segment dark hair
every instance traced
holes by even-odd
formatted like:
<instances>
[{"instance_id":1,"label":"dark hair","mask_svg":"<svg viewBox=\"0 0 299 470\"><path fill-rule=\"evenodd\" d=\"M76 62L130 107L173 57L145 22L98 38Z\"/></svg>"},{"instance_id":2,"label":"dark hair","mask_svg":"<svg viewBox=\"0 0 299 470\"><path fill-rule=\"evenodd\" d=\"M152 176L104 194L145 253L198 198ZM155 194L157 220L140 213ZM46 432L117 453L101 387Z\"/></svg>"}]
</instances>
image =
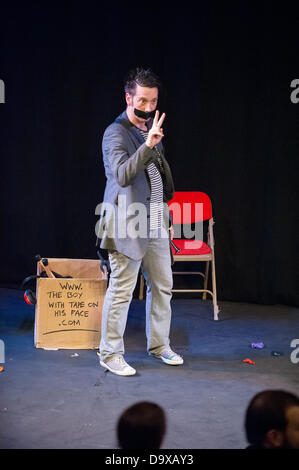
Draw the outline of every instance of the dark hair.
<instances>
[{"instance_id":1,"label":"dark hair","mask_svg":"<svg viewBox=\"0 0 299 470\"><path fill-rule=\"evenodd\" d=\"M150 69L144 69L138 66L137 68L129 71L126 75L124 81L124 89L126 93L134 94L137 84L140 86L151 88L157 87L160 91L161 87L161 83L160 80L156 74Z\"/></svg>"},{"instance_id":2,"label":"dark hair","mask_svg":"<svg viewBox=\"0 0 299 470\"><path fill-rule=\"evenodd\" d=\"M286 413L287 409L292 406L299 406L299 398L293 394L282 390L266 390L255 395L249 404L246 412L245 423L245 427L247 439L250 444L257 447L263 447L267 432L272 429L283 431L285 430L287 424Z\"/></svg>"},{"instance_id":3,"label":"dark hair","mask_svg":"<svg viewBox=\"0 0 299 470\"><path fill-rule=\"evenodd\" d=\"M156 449L160 448L166 429L166 417L163 409L155 403L145 402L139 402L126 409L119 418L117 428L118 445L123 449Z\"/></svg>"}]
</instances>

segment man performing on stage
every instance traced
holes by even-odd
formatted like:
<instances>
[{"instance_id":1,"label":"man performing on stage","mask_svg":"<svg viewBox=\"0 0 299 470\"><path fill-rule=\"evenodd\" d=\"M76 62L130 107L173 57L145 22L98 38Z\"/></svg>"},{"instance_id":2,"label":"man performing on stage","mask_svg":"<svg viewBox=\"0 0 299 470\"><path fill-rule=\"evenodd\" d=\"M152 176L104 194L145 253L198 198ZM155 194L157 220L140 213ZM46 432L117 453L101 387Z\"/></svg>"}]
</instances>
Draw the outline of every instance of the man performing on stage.
<instances>
[{"instance_id":1,"label":"man performing on stage","mask_svg":"<svg viewBox=\"0 0 299 470\"><path fill-rule=\"evenodd\" d=\"M111 272L109 284L103 305L101 339L99 351L101 365L115 374L125 376L134 375L137 371L124 360L124 343L123 338L127 320L128 311L141 265L146 281L147 288L146 303L146 332L148 353L170 365L178 365L183 363L183 358L170 349L169 337L171 318L171 300L172 278L170 242L170 234L173 230L169 221L169 212L166 202L172 199L174 190L170 168L164 156L162 142L163 132L162 125L165 118L165 113L160 117L156 110L160 85L158 77L150 70L138 68L129 72L125 80L125 95L127 108L105 131L102 144L104 166L107 179L103 206L110 205L113 210L107 210L101 219L101 248L108 250ZM136 206L143 217L134 232L132 228L136 219Z\"/></svg>"}]
</instances>

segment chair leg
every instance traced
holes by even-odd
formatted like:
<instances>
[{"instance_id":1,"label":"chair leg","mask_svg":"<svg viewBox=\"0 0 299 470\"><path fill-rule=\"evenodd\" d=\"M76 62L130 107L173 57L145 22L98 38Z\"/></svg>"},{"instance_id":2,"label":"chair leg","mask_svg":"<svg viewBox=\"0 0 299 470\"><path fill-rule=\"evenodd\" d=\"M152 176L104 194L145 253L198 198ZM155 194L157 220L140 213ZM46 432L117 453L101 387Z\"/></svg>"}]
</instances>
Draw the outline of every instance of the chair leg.
<instances>
[{"instance_id":1,"label":"chair leg","mask_svg":"<svg viewBox=\"0 0 299 470\"><path fill-rule=\"evenodd\" d=\"M208 261L206 261L206 266L204 282L204 288L206 291L208 283L209 269L210 262ZM202 300L206 300L207 294L207 292L204 292L202 298Z\"/></svg>"},{"instance_id":2,"label":"chair leg","mask_svg":"<svg viewBox=\"0 0 299 470\"><path fill-rule=\"evenodd\" d=\"M214 320L218 320L218 316L219 310L217 302L217 296L216 281L215 264L214 253L213 251L212 268L212 283L213 297L214 315Z\"/></svg>"},{"instance_id":3,"label":"chair leg","mask_svg":"<svg viewBox=\"0 0 299 470\"><path fill-rule=\"evenodd\" d=\"M214 241L213 227L214 223L215 223L213 218L212 217L209 221L209 229L208 227L210 245L212 252L212 284L213 296L214 316L214 320L218 320L218 316L219 310L217 303L217 294L216 283L215 262Z\"/></svg>"},{"instance_id":4,"label":"chair leg","mask_svg":"<svg viewBox=\"0 0 299 470\"><path fill-rule=\"evenodd\" d=\"M144 285L144 277L142 273L140 273L140 281L139 296L139 300L142 300L143 299Z\"/></svg>"}]
</instances>

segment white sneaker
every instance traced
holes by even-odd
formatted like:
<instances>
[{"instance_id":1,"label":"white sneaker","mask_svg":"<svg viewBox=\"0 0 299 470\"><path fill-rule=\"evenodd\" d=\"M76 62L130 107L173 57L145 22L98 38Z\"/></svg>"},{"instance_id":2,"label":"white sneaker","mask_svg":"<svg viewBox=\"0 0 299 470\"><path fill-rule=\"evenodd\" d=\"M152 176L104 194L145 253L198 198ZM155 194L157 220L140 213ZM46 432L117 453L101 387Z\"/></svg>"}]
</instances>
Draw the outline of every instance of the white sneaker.
<instances>
[{"instance_id":1,"label":"white sneaker","mask_svg":"<svg viewBox=\"0 0 299 470\"><path fill-rule=\"evenodd\" d=\"M172 350L169 346L168 348L165 348L160 354L156 354L150 353L150 354L159 359L162 359L162 361L169 365L179 365L183 364L184 361L182 357L173 351Z\"/></svg>"},{"instance_id":2,"label":"white sneaker","mask_svg":"<svg viewBox=\"0 0 299 470\"><path fill-rule=\"evenodd\" d=\"M100 365L107 369L111 372L117 375L126 376L131 376L135 374L136 374L136 370L127 364L122 355L118 354L116 354L106 360L106 362L100 360Z\"/></svg>"}]
</instances>

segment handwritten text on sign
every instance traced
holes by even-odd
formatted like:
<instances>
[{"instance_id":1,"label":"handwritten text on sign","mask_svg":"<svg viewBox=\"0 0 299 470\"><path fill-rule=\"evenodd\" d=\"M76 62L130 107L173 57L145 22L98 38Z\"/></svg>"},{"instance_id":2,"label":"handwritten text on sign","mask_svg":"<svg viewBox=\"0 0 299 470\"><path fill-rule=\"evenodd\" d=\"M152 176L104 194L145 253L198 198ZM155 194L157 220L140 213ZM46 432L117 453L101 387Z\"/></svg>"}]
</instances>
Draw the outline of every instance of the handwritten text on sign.
<instances>
[{"instance_id":1,"label":"handwritten text on sign","mask_svg":"<svg viewBox=\"0 0 299 470\"><path fill-rule=\"evenodd\" d=\"M84 323L84 318L89 318L89 308L96 309L99 305L98 301L92 301L84 299L84 293L81 283L67 282L60 282L61 291L53 290L47 292L49 309L53 312L53 316L57 318L59 327L71 326L76 327L82 327L82 323Z\"/></svg>"}]
</instances>

